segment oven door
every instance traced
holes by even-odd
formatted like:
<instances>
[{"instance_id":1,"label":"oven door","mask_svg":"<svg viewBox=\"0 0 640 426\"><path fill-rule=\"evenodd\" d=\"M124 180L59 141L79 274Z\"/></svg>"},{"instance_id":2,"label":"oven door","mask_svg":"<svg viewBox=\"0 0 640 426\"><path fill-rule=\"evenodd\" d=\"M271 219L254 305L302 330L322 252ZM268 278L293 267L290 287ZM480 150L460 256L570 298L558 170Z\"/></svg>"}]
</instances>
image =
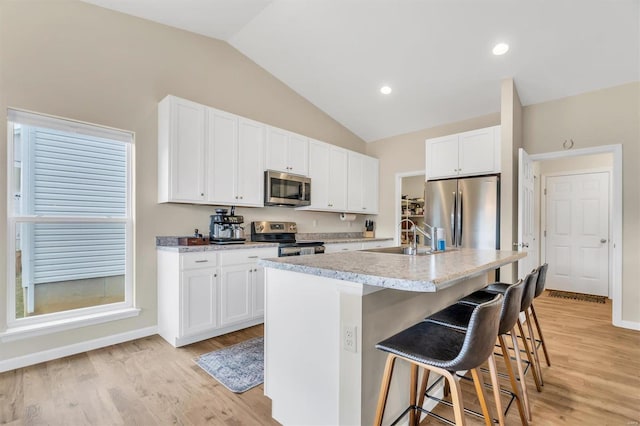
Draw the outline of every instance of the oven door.
<instances>
[{"instance_id":1,"label":"oven door","mask_svg":"<svg viewBox=\"0 0 640 426\"><path fill-rule=\"evenodd\" d=\"M305 206L310 205L311 197L310 178L302 176L288 174L275 171L265 171L265 205L288 206Z\"/></svg>"}]
</instances>

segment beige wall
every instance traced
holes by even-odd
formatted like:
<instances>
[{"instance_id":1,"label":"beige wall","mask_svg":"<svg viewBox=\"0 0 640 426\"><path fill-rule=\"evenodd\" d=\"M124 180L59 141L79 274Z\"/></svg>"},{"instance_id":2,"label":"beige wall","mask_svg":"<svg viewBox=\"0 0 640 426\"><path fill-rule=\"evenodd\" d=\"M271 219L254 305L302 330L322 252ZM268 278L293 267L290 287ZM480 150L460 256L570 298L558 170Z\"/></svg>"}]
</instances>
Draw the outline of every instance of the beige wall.
<instances>
[{"instance_id":1,"label":"beige wall","mask_svg":"<svg viewBox=\"0 0 640 426\"><path fill-rule=\"evenodd\" d=\"M396 174L406 172L423 171L425 167L425 139L492 126L500 124L500 116L498 112L488 115L419 131L371 142L367 145L367 154L378 158L380 162L380 181L379 185L380 197L380 206L378 218L376 235L385 236L394 236L398 225L395 221L396 205L400 199L396 199L395 188Z\"/></svg>"},{"instance_id":2,"label":"beige wall","mask_svg":"<svg viewBox=\"0 0 640 426\"><path fill-rule=\"evenodd\" d=\"M205 231L214 207L156 203L156 176L157 102L169 93L293 131L359 152L365 152L365 143L353 134L226 43L104 9L78 1L50 0L12 1L0 0L0 111L5 112L9 106L135 131L136 169L136 200L135 299L142 312L139 317L10 343L0 343L0 360L156 325L156 284L155 235L189 235L195 227ZM238 209L247 221L262 219L289 219L300 222L300 232L343 231L361 231L364 217L353 223L340 222L338 214L299 212L284 208ZM6 226L0 229L0 272L0 331L5 328L6 310ZM0 223L6 223L6 172L0 173ZM0 119L0 164L6 164L6 123Z\"/></svg>"},{"instance_id":3,"label":"beige wall","mask_svg":"<svg viewBox=\"0 0 640 426\"><path fill-rule=\"evenodd\" d=\"M423 174L421 175L406 177L402 178L402 195L406 195L410 198L424 198L425 179L425 175Z\"/></svg>"},{"instance_id":4,"label":"beige wall","mask_svg":"<svg viewBox=\"0 0 640 426\"><path fill-rule=\"evenodd\" d=\"M523 109L524 123L523 130L524 148L530 154L534 154L561 151L564 140L573 139L575 144L574 149L613 144L621 144L623 148L623 229L622 320L640 323L640 284L637 277L640 276L640 81L545 103L528 106Z\"/></svg>"}]
</instances>

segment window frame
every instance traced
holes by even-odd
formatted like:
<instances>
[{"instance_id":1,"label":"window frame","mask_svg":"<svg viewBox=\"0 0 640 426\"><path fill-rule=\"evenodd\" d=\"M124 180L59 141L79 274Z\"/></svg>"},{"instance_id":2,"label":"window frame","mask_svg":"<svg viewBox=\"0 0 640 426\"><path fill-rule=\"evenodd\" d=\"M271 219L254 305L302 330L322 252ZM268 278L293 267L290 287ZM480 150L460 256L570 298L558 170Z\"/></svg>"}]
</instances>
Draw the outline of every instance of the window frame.
<instances>
[{"instance_id":1,"label":"window frame","mask_svg":"<svg viewBox=\"0 0 640 426\"><path fill-rule=\"evenodd\" d=\"M7 330L0 334L0 340L11 340L21 335L45 334L50 330L54 331L85 326L91 324L129 317L138 314L140 309L135 308L134 289L134 252L135 246L134 211L134 162L135 133L100 125L13 108L9 108L7 116L7 247ZM79 223L77 222L106 223L125 223L125 264L124 301L81 308L20 318L16 318L15 302L16 298L16 228L19 223ZM85 135L106 138L125 143L126 153L126 205L124 217L106 216L57 216L17 215L15 209L14 185L15 181L14 170L15 165L14 136L15 123L22 125L42 127Z\"/></svg>"}]
</instances>

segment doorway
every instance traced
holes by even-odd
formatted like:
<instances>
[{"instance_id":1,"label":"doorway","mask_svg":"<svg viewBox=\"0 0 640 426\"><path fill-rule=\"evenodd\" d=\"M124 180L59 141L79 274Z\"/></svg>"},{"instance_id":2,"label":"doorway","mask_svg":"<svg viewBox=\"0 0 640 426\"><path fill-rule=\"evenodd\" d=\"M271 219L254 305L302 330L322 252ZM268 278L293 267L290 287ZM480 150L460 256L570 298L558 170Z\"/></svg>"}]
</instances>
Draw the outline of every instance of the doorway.
<instances>
[{"instance_id":1,"label":"doorway","mask_svg":"<svg viewBox=\"0 0 640 426\"><path fill-rule=\"evenodd\" d=\"M408 219L415 223L418 227L423 227L425 202L424 198L425 178L425 173L422 169L421 171L406 172L396 174L396 217L395 240L397 245L408 244L413 240L413 233L408 231L411 227L410 223L406 222L400 223L404 219ZM431 243L420 237L417 244L422 245L427 245Z\"/></svg>"},{"instance_id":2,"label":"doorway","mask_svg":"<svg viewBox=\"0 0 640 426\"><path fill-rule=\"evenodd\" d=\"M588 165L583 162L589 161L589 156L601 154L607 154L610 167L601 167L601 171L608 171L610 179L609 210L609 237L607 242L609 255L609 296L612 300L612 320L614 326L628 327L622 319L622 168L622 145L606 145L589 148L569 150L530 155L530 160L536 164L536 175L543 177L554 173L561 174L566 171L565 167L567 163L574 165L575 171L591 172L598 166ZM539 226L539 246L542 261L549 259L546 250L546 242L544 236L544 226L546 226L546 209L541 206L541 197L537 197L538 202L535 210L536 220L536 226ZM537 179L536 194L542 194L541 179ZM584 170L579 170L581 166Z\"/></svg>"}]
</instances>

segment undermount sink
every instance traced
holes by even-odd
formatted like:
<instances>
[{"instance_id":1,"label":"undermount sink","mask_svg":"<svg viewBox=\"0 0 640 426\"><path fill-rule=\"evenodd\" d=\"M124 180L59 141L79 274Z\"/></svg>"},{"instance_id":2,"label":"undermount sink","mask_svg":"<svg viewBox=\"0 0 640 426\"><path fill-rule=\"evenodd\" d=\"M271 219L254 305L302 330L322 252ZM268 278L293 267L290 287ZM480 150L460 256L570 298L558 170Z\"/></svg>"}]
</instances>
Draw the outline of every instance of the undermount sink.
<instances>
[{"instance_id":1,"label":"undermount sink","mask_svg":"<svg viewBox=\"0 0 640 426\"><path fill-rule=\"evenodd\" d=\"M412 248L408 246L396 246L392 247L388 247L369 249L361 250L365 252L380 253L394 254L411 255L419 255L417 256L434 254L439 252L434 252L429 249L425 248L418 248L416 254L411 251Z\"/></svg>"}]
</instances>

